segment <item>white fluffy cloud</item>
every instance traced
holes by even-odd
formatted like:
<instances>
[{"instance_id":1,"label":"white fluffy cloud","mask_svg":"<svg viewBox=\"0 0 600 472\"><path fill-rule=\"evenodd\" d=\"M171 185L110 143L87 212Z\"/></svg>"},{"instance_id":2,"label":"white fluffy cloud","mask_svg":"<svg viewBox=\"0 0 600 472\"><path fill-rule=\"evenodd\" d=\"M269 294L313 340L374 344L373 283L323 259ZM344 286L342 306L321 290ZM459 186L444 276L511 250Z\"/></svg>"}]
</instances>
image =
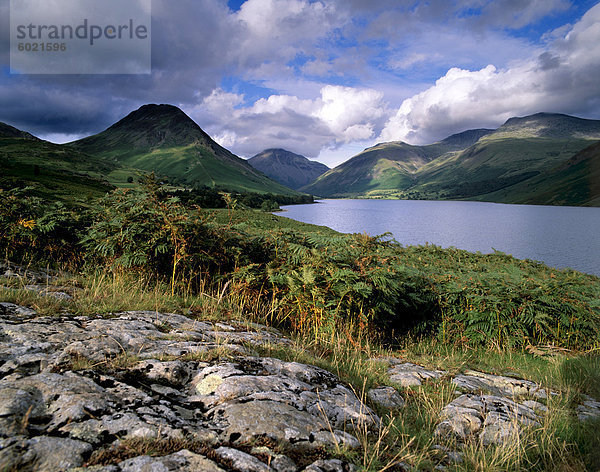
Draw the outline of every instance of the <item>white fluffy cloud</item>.
<instances>
[{"instance_id":1,"label":"white fluffy cloud","mask_svg":"<svg viewBox=\"0 0 600 472\"><path fill-rule=\"evenodd\" d=\"M349 87L345 87L328 85L321 89L321 98L315 102L316 108L314 115L326 123L339 140L346 142L361 139L368 139L373 133L373 126L384 116L385 110L383 103L383 93L370 89L357 89Z\"/></svg>"},{"instance_id":2,"label":"white fluffy cloud","mask_svg":"<svg viewBox=\"0 0 600 472\"><path fill-rule=\"evenodd\" d=\"M291 60L298 54L309 54L313 51L315 43L321 38L325 37L336 27L340 25L345 21L345 17L332 6L320 1L313 2L306 0L247 0L234 16L237 23L236 39L238 43L235 48L231 51L242 67L249 67L253 68L264 63L276 63L280 69L283 62Z\"/></svg>"},{"instance_id":3,"label":"white fluffy cloud","mask_svg":"<svg viewBox=\"0 0 600 472\"><path fill-rule=\"evenodd\" d=\"M243 96L225 92L219 89L203 100L201 105L189 111L193 117L215 135L217 141L241 155L250 156L270 147L282 147L309 157L317 157L323 148L334 147L351 142L373 138L376 130L381 129L387 115L382 93L371 89L359 89L348 87L329 85L322 87L319 98L314 99L303 99L290 95L272 95L267 98L260 99L250 106L244 107L239 106L243 101Z\"/></svg>"},{"instance_id":4,"label":"white fluffy cloud","mask_svg":"<svg viewBox=\"0 0 600 472\"><path fill-rule=\"evenodd\" d=\"M473 71L453 67L430 88L404 101L395 115L391 117L380 135L380 139L385 141L402 140L413 143L423 143L432 142L455 132L474 127L497 126L510 117L529 114L541 111L573 113L591 112L598 106L600 99L600 47L600 5L596 5L562 38L555 41L542 54L499 70L492 65Z\"/></svg>"}]
</instances>

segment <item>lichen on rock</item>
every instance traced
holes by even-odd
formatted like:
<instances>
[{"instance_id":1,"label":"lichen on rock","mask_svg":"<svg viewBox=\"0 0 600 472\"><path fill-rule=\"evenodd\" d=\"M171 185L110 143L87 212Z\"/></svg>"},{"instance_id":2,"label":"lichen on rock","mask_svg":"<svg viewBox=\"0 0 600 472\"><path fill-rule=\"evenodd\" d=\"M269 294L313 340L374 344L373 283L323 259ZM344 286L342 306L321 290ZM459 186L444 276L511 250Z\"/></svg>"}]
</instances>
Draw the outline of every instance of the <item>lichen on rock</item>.
<instances>
[{"instance_id":1,"label":"lichen on rock","mask_svg":"<svg viewBox=\"0 0 600 472\"><path fill-rule=\"evenodd\" d=\"M112 447L124 438L138 438L144 441L199 441L211 450L211 457L183 449L160 457L138 456L95 467L98 472L122 472L145 470L235 470L296 471L301 469L285 453L273 455L271 465L259 460L265 455L244 449L249 440L268 440L277 442L285 450L325 450L341 445L350 449L360 447L351 430L375 425L380 420L338 377L318 367L266 357L250 356L247 346L265 344L290 344L278 331L256 324L248 327L240 323L215 323L198 321L176 314L134 311L113 314L107 318L96 316L39 316L32 310L4 302L0 307L0 464L23 470L75 470L89 460L92 452ZM200 360L202 354L217 349L226 350L228 359Z\"/></svg>"}]
</instances>

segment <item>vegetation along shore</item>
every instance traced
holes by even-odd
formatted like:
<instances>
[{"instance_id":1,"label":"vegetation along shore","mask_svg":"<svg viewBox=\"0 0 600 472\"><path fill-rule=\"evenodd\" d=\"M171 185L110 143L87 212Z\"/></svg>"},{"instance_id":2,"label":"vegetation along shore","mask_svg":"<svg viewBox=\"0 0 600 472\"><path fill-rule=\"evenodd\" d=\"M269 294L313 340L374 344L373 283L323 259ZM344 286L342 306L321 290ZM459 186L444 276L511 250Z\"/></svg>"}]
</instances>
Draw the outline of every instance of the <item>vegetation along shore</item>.
<instances>
[{"instance_id":1,"label":"vegetation along shore","mask_svg":"<svg viewBox=\"0 0 600 472\"><path fill-rule=\"evenodd\" d=\"M251 209L228 196L223 209L204 209L148 179L137 188L115 190L80 207L40 199L25 188L0 192L0 242L5 262L2 267L0 321L2 352L0 395L2 433L0 459L5 470L142 470L142 465L180 470L595 470L599 464L600 379L599 375L600 281L597 277L496 253L484 255L433 246L404 247L384 237L347 235Z\"/></svg>"}]
</instances>

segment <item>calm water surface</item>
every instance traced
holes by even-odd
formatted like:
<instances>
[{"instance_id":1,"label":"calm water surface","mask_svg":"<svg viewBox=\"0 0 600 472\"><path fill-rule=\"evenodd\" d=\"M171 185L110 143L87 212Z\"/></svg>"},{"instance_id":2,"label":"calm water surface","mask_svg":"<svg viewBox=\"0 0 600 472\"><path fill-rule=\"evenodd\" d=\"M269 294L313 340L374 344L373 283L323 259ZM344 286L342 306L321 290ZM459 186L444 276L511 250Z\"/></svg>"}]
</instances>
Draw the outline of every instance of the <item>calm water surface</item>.
<instances>
[{"instance_id":1,"label":"calm water surface","mask_svg":"<svg viewBox=\"0 0 600 472\"><path fill-rule=\"evenodd\" d=\"M350 233L365 232L373 236L390 231L396 240L404 245L421 245L426 243L488 253L495 249L522 259L538 260L557 268L570 268L600 276L600 208L589 208L499 204L479 202L381 200L380 200L322 200L318 204L285 206L282 215L303 222L327 226L341 232Z\"/></svg>"}]
</instances>

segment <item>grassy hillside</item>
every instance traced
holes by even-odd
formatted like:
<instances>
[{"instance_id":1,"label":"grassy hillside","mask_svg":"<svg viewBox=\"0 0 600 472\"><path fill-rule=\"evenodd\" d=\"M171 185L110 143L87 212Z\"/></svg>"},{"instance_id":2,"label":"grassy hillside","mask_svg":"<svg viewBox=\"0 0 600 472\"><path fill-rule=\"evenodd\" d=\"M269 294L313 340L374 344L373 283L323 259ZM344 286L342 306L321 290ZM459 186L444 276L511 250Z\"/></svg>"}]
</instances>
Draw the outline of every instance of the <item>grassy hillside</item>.
<instances>
[{"instance_id":1,"label":"grassy hillside","mask_svg":"<svg viewBox=\"0 0 600 472\"><path fill-rule=\"evenodd\" d=\"M600 206L600 141L584 149L571 158L547 171L514 186L509 189L486 195L486 198L494 199L508 203L520 202L531 204L573 205L580 206Z\"/></svg>"},{"instance_id":2,"label":"grassy hillside","mask_svg":"<svg viewBox=\"0 0 600 472\"><path fill-rule=\"evenodd\" d=\"M286 195L298 193L273 181L241 159L219 145L182 111L176 107L168 105L145 105L102 132L69 144L73 148L109 161L168 176L173 183L194 186L222 187L230 190L280 194Z\"/></svg>"},{"instance_id":3,"label":"grassy hillside","mask_svg":"<svg viewBox=\"0 0 600 472\"><path fill-rule=\"evenodd\" d=\"M316 181L300 189L320 196L345 196L366 193L373 190L381 190L405 188L412 184L412 174L429 160L427 155L421 147L411 146L404 142L380 144L368 149L319 177Z\"/></svg>"},{"instance_id":4,"label":"grassy hillside","mask_svg":"<svg viewBox=\"0 0 600 472\"><path fill-rule=\"evenodd\" d=\"M419 193L422 198L465 198L500 202L525 203L532 200L523 183L558 166L589 145L600 138L600 121L581 119L564 115L538 114L523 118L512 118L495 132L481 138L477 143L460 153L440 158L419 170L417 183L411 190ZM546 188L542 190L538 183L538 192L547 193L557 193L559 189L552 189L552 180L545 180ZM562 187L560 192L569 194L578 192L579 189ZM559 198L566 204L577 204L566 196ZM556 203L556 199L549 201L537 199L539 203ZM521 190L512 187L519 183Z\"/></svg>"},{"instance_id":5,"label":"grassy hillside","mask_svg":"<svg viewBox=\"0 0 600 472\"><path fill-rule=\"evenodd\" d=\"M32 186L38 195L51 199L62 199L66 201L84 201L90 198L101 196L115 187L106 178L112 174L116 179L120 169L112 163L85 155L75 150L41 140L23 132L9 134L0 129L0 188L7 188Z\"/></svg>"},{"instance_id":6,"label":"grassy hillside","mask_svg":"<svg viewBox=\"0 0 600 472\"><path fill-rule=\"evenodd\" d=\"M26 132L20 130L7 124L0 122L0 138L22 138L32 140L39 140L36 137Z\"/></svg>"},{"instance_id":7,"label":"grassy hillside","mask_svg":"<svg viewBox=\"0 0 600 472\"><path fill-rule=\"evenodd\" d=\"M515 138L491 135L481 139L478 143L463 152L437 160L419 170L416 184L411 190L419 193L423 198L434 199L438 197L456 199L463 198L489 200L486 194L505 188L507 196L511 194L511 186L536 176L564 162L584 148L590 145L593 141L585 139L564 139L544 137L531 137Z\"/></svg>"},{"instance_id":8,"label":"grassy hillside","mask_svg":"<svg viewBox=\"0 0 600 472\"><path fill-rule=\"evenodd\" d=\"M404 143L386 143L367 150L329 172L304 189L320 196L411 198L420 199L465 199L512 203L564 204L569 205L591 204L599 197L594 180L596 175L590 166L583 164L577 167L578 178L561 179L559 175L563 165L576 154L600 139L600 120L586 120L565 115L539 113L525 118L512 118L495 131L471 136L476 142L450 137L436 145L424 146L410 146ZM446 144L454 141L456 146L452 148ZM588 169L592 173L584 175Z\"/></svg>"}]
</instances>

